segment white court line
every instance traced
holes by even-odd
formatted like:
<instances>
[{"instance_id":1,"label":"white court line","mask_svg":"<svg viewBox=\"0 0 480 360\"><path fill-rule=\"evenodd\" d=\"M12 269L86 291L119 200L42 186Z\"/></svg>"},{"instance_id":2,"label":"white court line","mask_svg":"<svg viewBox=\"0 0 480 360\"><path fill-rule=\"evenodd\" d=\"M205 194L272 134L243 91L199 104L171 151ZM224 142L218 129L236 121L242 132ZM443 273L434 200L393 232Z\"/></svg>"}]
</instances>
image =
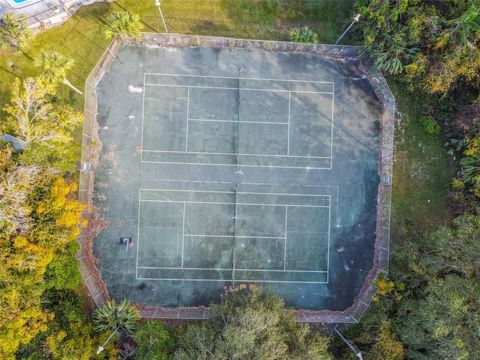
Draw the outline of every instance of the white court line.
<instances>
[{"instance_id":1,"label":"white court line","mask_svg":"<svg viewBox=\"0 0 480 360\"><path fill-rule=\"evenodd\" d=\"M279 272L308 273L327 273L327 271L303 270L292 270L270 269L262 269L236 268L235 271L240 271L263 272ZM139 269L152 269L175 270L201 270L224 271L231 271L233 268L206 268L184 267L183 268L177 267L158 267L144 266L140 266Z\"/></svg>"},{"instance_id":2,"label":"white court line","mask_svg":"<svg viewBox=\"0 0 480 360\"><path fill-rule=\"evenodd\" d=\"M182 162L178 162L156 161L151 161L141 160L142 163L162 164L181 165L185 165L208 166L222 166L237 167L237 164L208 163L202 163ZM311 170L328 170L332 167L323 167L289 166L284 166L262 165L255 165L241 164L242 167L265 168L278 168L297 169L301 169L306 171Z\"/></svg>"},{"instance_id":3,"label":"white court line","mask_svg":"<svg viewBox=\"0 0 480 360\"><path fill-rule=\"evenodd\" d=\"M287 155L290 156L290 131L291 113L291 92L289 92L288 95L288 120L287 125L288 123L287 132Z\"/></svg>"},{"instance_id":4,"label":"white court line","mask_svg":"<svg viewBox=\"0 0 480 360\"><path fill-rule=\"evenodd\" d=\"M232 77L212 76L190 75L173 74L151 73L144 73L144 85L157 86L187 87L189 92L189 88L205 88L228 89L239 91L240 90L250 90L273 91L281 91L289 93L289 119L290 117L290 111L291 93L311 93L328 94L332 95L331 108L331 127L330 150L330 157L313 157L316 158L320 158L333 159L333 147L334 115L334 108L335 86L334 82L325 82L319 81L276 79L245 78ZM220 78L225 78L241 80L242 79L262 81L285 81L321 83L327 83L332 84L332 92L322 92L304 91L286 90L270 89L272 90L264 89L266 90L258 89L243 89L224 87L192 86L188 85L171 85L153 84L145 83L146 74L156 76L174 76L195 77L199 78L203 77ZM333 161L331 161L328 167L319 167L321 168L314 167L309 169L326 169L331 170L333 165ZM279 168L309 168L304 166L303 167L299 166L287 167L275 166ZM268 166L248 165L241 165L247 167L259 167L263 168ZM182 164L195 165L211 165L209 164L187 163ZM288 131L287 147L289 148L289 129ZM259 154L237 154L240 155L248 155L259 156ZM216 164L219 165L235 166L237 165L225 164ZM188 134L187 136L187 151L188 149ZM238 155L233 153L228 153L228 155ZM167 162L158 162L161 163L169 163ZM188 120L187 122L187 130L188 128ZM143 148L143 140L142 142L142 150ZM266 157L270 155L262 155ZM215 152L210 154L216 154ZM289 149L287 153L289 153ZM142 133L143 135L143 128Z\"/></svg>"},{"instance_id":5,"label":"white court line","mask_svg":"<svg viewBox=\"0 0 480 360\"><path fill-rule=\"evenodd\" d=\"M257 124L264 125L262 124L271 125L288 125L288 123L284 122L279 122L259 121L253 121L239 120L241 121L233 120L213 119L203 119L189 118L188 121L191 122L210 122L231 123L240 123L253 124Z\"/></svg>"},{"instance_id":6,"label":"white court line","mask_svg":"<svg viewBox=\"0 0 480 360\"><path fill-rule=\"evenodd\" d=\"M154 278L140 277L136 277L136 280L160 281L188 281L211 282L229 282L236 281L234 282L257 283L283 283L306 284L326 284L329 282L321 281L297 281L265 280L256 280L238 279L234 280L230 279L202 279L180 278Z\"/></svg>"},{"instance_id":7,"label":"white court line","mask_svg":"<svg viewBox=\"0 0 480 360\"><path fill-rule=\"evenodd\" d=\"M242 78L236 77L227 76L213 75L195 75L183 74L161 73L150 73L148 72L144 75L163 76L171 76L186 77L209 78L219 78L243 80L247 80L270 81L276 81L295 82L314 83L318 83L333 84L333 82L324 81L316 80L282 79L259 78L251 77L240 77Z\"/></svg>"},{"instance_id":8,"label":"white court line","mask_svg":"<svg viewBox=\"0 0 480 360\"><path fill-rule=\"evenodd\" d=\"M140 240L140 211L141 211L140 207L141 203L140 199L141 195L141 191L139 188L138 195L138 199L137 222L137 235L136 258L136 278L138 275L138 264ZM146 88L144 85L144 90L142 93L142 115L141 120L140 143L140 148L142 149L144 148L143 143L144 121L145 113L145 98ZM143 79L143 83L145 84L146 75L144 72ZM141 161L143 156L143 155L143 151L141 154Z\"/></svg>"},{"instance_id":9,"label":"white court line","mask_svg":"<svg viewBox=\"0 0 480 360\"><path fill-rule=\"evenodd\" d=\"M190 201L185 201L188 204L202 204L225 205L233 205L252 206L256 206L279 207L284 207L286 204L275 204L253 203L244 203L236 202L238 203L216 202L212 202ZM287 204L292 207L315 208L329 208L330 206L311 205ZM183 203L184 201L162 200L141 200L141 202L148 202L169 203Z\"/></svg>"},{"instance_id":10,"label":"white court line","mask_svg":"<svg viewBox=\"0 0 480 360\"><path fill-rule=\"evenodd\" d=\"M144 74L143 80L144 84L144 90L142 93L142 111L141 130L141 135L140 133L141 141L140 148L142 149L144 148L143 143L144 122L145 112L145 96L146 92L145 81L145 72Z\"/></svg>"},{"instance_id":11,"label":"white court line","mask_svg":"<svg viewBox=\"0 0 480 360\"><path fill-rule=\"evenodd\" d=\"M284 270L286 270L287 254L287 241L288 237L287 233L288 221L288 205L286 205L285 208L285 225L284 232L285 236L284 247Z\"/></svg>"},{"instance_id":12,"label":"white court line","mask_svg":"<svg viewBox=\"0 0 480 360\"><path fill-rule=\"evenodd\" d=\"M329 206L328 211L328 232L327 251L327 284L329 280L329 273L330 253L330 248L331 228L331 206ZM331 195L330 197L329 204L331 204ZM337 202L338 204L338 199Z\"/></svg>"},{"instance_id":13,"label":"white court line","mask_svg":"<svg viewBox=\"0 0 480 360\"><path fill-rule=\"evenodd\" d=\"M239 281L263 283L296 283L327 284L329 275L329 256L330 238L331 206L328 206L329 210L327 257L327 271L319 271L309 270L305 271L299 270L285 270L286 254L287 229L288 219L288 204L285 208L285 237L284 270L270 269L241 269L229 268L225 269L219 268L183 268L184 255L183 250L183 242L182 245L182 268L152 267L138 267L138 252L137 255L136 278L142 280L155 280L162 281L160 280L185 281L216 281L214 282L223 281L221 282ZM170 278L138 278L138 268L143 269L157 269L176 270L180 269L189 270L219 270L232 271L232 280L214 279L192 279ZM260 280L253 280L235 279L235 271L282 272L327 273L327 281L325 282L302 281ZM184 204L183 220L185 223L185 204L188 202L176 202ZM329 197L329 202L331 205L331 195L325 195ZM310 207L312 206L301 205L297 207ZM201 235L186 235L189 236L203 236ZM185 229L183 225L183 234L185 234ZM278 240L282 238L277 237L273 237ZM184 241L185 235L184 235L181 241ZM172 201L160 201L163 202L174 202ZM139 218L140 216L140 205L139 207ZM266 204L258 204L262 206ZM228 236L220 236L224 238ZM139 194L142 190L144 189L140 189ZM233 261L236 261L233 256Z\"/></svg>"},{"instance_id":14,"label":"white court line","mask_svg":"<svg viewBox=\"0 0 480 360\"><path fill-rule=\"evenodd\" d=\"M141 203L141 199L140 201L141 195L141 189L139 189L138 194L138 200L137 219L137 237L136 256L136 269L135 267L136 273L136 278L138 275L138 260L139 256L140 236L140 219Z\"/></svg>"},{"instance_id":15,"label":"white court line","mask_svg":"<svg viewBox=\"0 0 480 360\"><path fill-rule=\"evenodd\" d=\"M215 235L195 234L187 234L186 237L200 237L221 238L243 238L250 239L248 238L263 239L272 239L283 240L285 236L247 236L235 235L237 236L231 235Z\"/></svg>"},{"instance_id":16,"label":"white court line","mask_svg":"<svg viewBox=\"0 0 480 360\"><path fill-rule=\"evenodd\" d=\"M312 81L306 80L271 79L247 78L242 79L264 81L289 81L296 82L331 83L333 87L333 92L327 94L332 94L332 100L331 137L331 146L330 157L318 157L304 156L304 158L320 158L332 160L333 154L333 139L334 103L334 99L335 91L333 82ZM307 169L332 169L333 162L331 160L329 168L324 167L320 168L311 168L303 166L272 166L279 168ZM328 229L329 227L328 238L328 248L327 269L329 269L329 257L331 217L331 206L329 205L329 220ZM180 76L203 77L216 77L214 76L186 75L172 74L164 74L144 73L144 85L145 83L146 74L155 75ZM143 99L142 130L141 137L141 146L143 150L143 129L145 109L145 92L144 90ZM163 163L184 165L189 163L179 162L161 162L145 161L141 160L141 162L150 163ZM237 166L232 164L208 164L190 163L190 165L233 166ZM269 167L273 167L267 165L263 166L255 165L243 165L246 167L258 167L262 168ZM247 154L241 154L239 155L252 156L263 156L267 157L273 155ZM138 226L140 219L140 190L139 192ZM300 207L328 207L326 206L293 205ZM338 215L338 186L337 188L337 217ZM246 203L245 205L269 205L267 204L250 204ZM139 246L137 246L137 268L138 266L138 252ZM302 92L300 91L288 91L290 97L292 92ZM260 280L259 282L277 282L275 281L270 281ZM140 243L139 228L137 232L138 236L138 240ZM240 79L233 77L223 77L225 78ZM308 194L297 194L300 196L304 196ZM329 204L331 203L331 196L329 196ZM303 283L298 281L293 281L293 283ZM232 153L226 155L238 155ZM328 282L328 270L327 272L327 284ZM209 279L205 279L205 281L213 281ZM191 279L194 281L198 281L198 279ZM251 89L254 90L263 90L261 89ZM323 93L321 92L311 92L314 93ZM317 283L326 283L324 282L314 282ZM264 90L268 92L273 90ZM226 280L218 280L222 282ZM289 100L289 108L290 106L290 99ZM295 156L300 158L302 156ZM237 88L231 88L237 90ZM290 126L290 120L288 124ZM187 136L187 142L188 140L188 134ZM138 274L138 268L137 270L137 276ZM183 278L178 280L184 280ZM278 282L284 282L283 280ZM188 127L188 120L187 125ZM188 144L187 149L188 151ZM183 262L183 255L182 260Z\"/></svg>"},{"instance_id":17,"label":"white court line","mask_svg":"<svg viewBox=\"0 0 480 360\"><path fill-rule=\"evenodd\" d=\"M185 212L186 204L187 203L183 202L183 217L182 230L182 234L181 253L181 266L183 269L184 261L184 248L185 230Z\"/></svg>"},{"instance_id":18,"label":"white court line","mask_svg":"<svg viewBox=\"0 0 480 360\"><path fill-rule=\"evenodd\" d=\"M155 181L162 182L195 183L221 184L232 184L232 181L221 181L199 180L177 179L170 179L160 178ZM278 186L285 186L285 184L272 183L258 182L242 182L242 185L255 185ZM338 188L337 185L324 185L306 184L302 184L301 187L316 188ZM336 190L338 194L338 189ZM327 194L323 196L328 196Z\"/></svg>"},{"instance_id":19,"label":"white court line","mask_svg":"<svg viewBox=\"0 0 480 360\"><path fill-rule=\"evenodd\" d=\"M320 94L331 95L333 92L309 91L295 90L273 89L241 88L241 89L234 87L223 87L219 86L217 87L213 86L193 85L177 85L159 84L145 83L145 86L163 87L184 88L209 89L228 90L237 91L250 91L273 92L281 92L285 93L290 92L298 93L315 94Z\"/></svg>"},{"instance_id":20,"label":"white court line","mask_svg":"<svg viewBox=\"0 0 480 360\"><path fill-rule=\"evenodd\" d=\"M232 274L232 286L235 287L235 276L236 256L236 245L235 236L233 237L232 256L232 270L231 268ZM238 214L238 204L239 203L235 202L234 209L235 209L234 218L234 226L233 231L235 235L236 233L236 226Z\"/></svg>"},{"instance_id":21,"label":"white court line","mask_svg":"<svg viewBox=\"0 0 480 360\"><path fill-rule=\"evenodd\" d=\"M219 193L232 194L236 193L232 191L227 191L205 190L201 190L179 189L167 189L157 188L153 189L149 188L141 188L140 191L155 191L178 192L187 192L210 193ZM312 194L290 193L279 193L249 192L242 192L238 191L237 194L250 194L269 195L273 195L278 196L276 195L289 196L299 196L320 197L324 197L331 198L331 195L325 194Z\"/></svg>"},{"instance_id":22,"label":"white court line","mask_svg":"<svg viewBox=\"0 0 480 360\"><path fill-rule=\"evenodd\" d=\"M266 157L290 158L313 159L326 159L330 160L332 157L328 157L301 155L293 155L271 154L267 154L245 153L233 153L211 152L198 152L188 151L188 152L169 150L156 150L142 149L142 153L145 152L162 153L191 154L197 154L220 155L233 155L243 156ZM283 124L286 125L288 124Z\"/></svg>"},{"instance_id":23,"label":"white court line","mask_svg":"<svg viewBox=\"0 0 480 360\"><path fill-rule=\"evenodd\" d=\"M330 169L332 169L333 163L333 145L334 125L334 109L335 89L335 84L333 83L332 82L333 90L331 105L331 129L330 148Z\"/></svg>"},{"instance_id":24,"label":"white court line","mask_svg":"<svg viewBox=\"0 0 480 360\"><path fill-rule=\"evenodd\" d=\"M186 121L186 143L185 152L188 152L188 148L189 132L189 110L190 104L189 106L190 96L190 89L188 86L187 91L187 102ZM143 147L142 148L143 150Z\"/></svg>"}]
</instances>

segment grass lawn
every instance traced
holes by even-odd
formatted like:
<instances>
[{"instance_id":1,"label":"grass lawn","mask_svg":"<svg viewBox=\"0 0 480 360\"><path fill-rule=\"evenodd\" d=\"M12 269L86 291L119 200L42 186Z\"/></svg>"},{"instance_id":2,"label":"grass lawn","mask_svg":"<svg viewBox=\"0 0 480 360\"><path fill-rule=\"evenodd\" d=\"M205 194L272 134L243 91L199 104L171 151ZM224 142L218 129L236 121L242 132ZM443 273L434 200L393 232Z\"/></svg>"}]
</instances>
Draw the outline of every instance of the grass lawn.
<instances>
[{"instance_id":1,"label":"grass lawn","mask_svg":"<svg viewBox=\"0 0 480 360\"><path fill-rule=\"evenodd\" d=\"M428 135L419 120L422 113L423 101L410 94L400 83L388 82L396 98L398 107L402 116L396 129L396 147L394 169L392 209L392 237L394 241L413 235L431 231L440 225L447 225L449 220L446 196L450 182L455 174L455 165L447 152L440 135Z\"/></svg>"},{"instance_id":2,"label":"grass lawn","mask_svg":"<svg viewBox=\"0 0 480 360\"><path fill-rule=\"evenodd\" d=\"M353 13L353 0L326 0L305 2L297 0L162 0L162 7L170 32L192 34L212 35L245 38L287 40L289 30L296 25L309 24L318 31L320 43L332 43L345 27ZM4 106L10 96L10 85L14 79L35 75L36 71L32 59L42 50L56 50L74 59L75 65L68 78L78 88L83 89L84 81L108 44L102 32L104 21L112 11L129 10L140 15L144 25L144 31L162 31L161 22L153 0L119 0L109 4L97 4L81 8L72 18L62 25L43 32L36 36L22 52L10 53L5 51L0 53L0 109ZM79 110L83 110L83 98L64 86L60 96Z\"/></svg>"},{"instance_id":3,"label":"grass lawn","mask_svg":"<svg viewBox=\"0 0 480 360\"><path fill-rule=\"evenodd\" d=\"M287 40L289 31L293 26L311 25L318 33L320 43L332 43L350 21L354 8L354 0L211 0L162 0L162 6L170 32L224 36L244 38ZM447 154L440 138L428 136L418 120L422 110L422 103L394 82L392 88L403 116L397 132L396 162L394 166L393 223L393 239L399 239L414 231L429 231L448 220L445 194L455 169ZM130 10L140 15L146 31L161 31L161 23L153 0L119 0L109 4L97 4L81 8L67 23L38 34L23 51L14 53L0 52L0 110L8 100L10 86L16 77L20 79L37 74L32 59L43 49L54 49L74 59L75 65L68 77L72 83L80 89L84 88L84 81L108 44L102 32L105 19L113 11ZM59 96L79 110L83 110L83 98L64 85Z\"/></svg>"}]
</instances>

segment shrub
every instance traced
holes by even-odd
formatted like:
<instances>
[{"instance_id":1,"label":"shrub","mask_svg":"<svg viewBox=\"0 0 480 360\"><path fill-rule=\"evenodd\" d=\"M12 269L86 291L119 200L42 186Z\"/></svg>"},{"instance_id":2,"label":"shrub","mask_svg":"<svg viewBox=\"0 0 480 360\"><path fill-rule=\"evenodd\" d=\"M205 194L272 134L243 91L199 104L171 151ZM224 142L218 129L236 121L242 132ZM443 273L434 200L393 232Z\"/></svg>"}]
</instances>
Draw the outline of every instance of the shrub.
<instances>
[{"instance_id":1,"label":"shrub","mask_svg":"<svg viewBox=\"0 0 480 360\"><path fill-rule=\"evenodd\" d=\"M170 354L175 343L173 338L163 325L162 321L157 321L148 321L141 323L133 337L137 347L135 359L142 360L156 359L157 360L166 360L171 358Z\"/></svg>"},{"instance_id":2,"label":"shrub","mask_svg":"<svg viewBox=\"0 0 480 360\"><path fill-rule=\"evenodd\" d=\"M420 122L423 128L427 135L432 136L439 135L441 130L440 126L436 123L435 119L434 119L430 116L423 116L420 118Z\"/></svg>"},{"instance_id":3,"label":"shrub","mask_svg":"<svg viewBox=\"0 0 480 360\"><path fill-rule=\"evenodd\" d=\"M307 26L304 26L300 28L294 28L290 31L289 35L290 39L293 42L306 43L318 43L318 34L314 32L311 28Z\"/></svg>"}]
</instances>

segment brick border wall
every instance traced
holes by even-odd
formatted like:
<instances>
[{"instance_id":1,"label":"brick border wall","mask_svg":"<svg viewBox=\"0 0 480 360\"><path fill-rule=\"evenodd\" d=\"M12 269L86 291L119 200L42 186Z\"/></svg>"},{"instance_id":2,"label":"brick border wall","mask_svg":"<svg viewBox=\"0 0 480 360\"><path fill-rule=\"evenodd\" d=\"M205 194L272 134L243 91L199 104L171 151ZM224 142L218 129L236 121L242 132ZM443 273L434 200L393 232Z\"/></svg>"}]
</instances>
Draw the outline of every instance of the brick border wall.
<instances>
[{"instance_id":1,"label":"brick border wall","mask_svg":"<svg viewBox=\"0 0 480 360\"><path fill-rule=\"evenodd\" d=\"M85 81L85 96L84 121L82 135L82 150L80 167L79 186L79 200L87 206L82 216L88 220L88 226L81 233L78 239L80 248L76 255L79 265L79 269L83 279L88 288L91 297L97 306L101 306L105 301L109 299L107 288L102 280L100 272L97 266L98 261L93 254L93 243L96 237L108 224L105 220L101 219L99 212L93 207L94 177L94 169L98 161L101 148L101 144L98 134L96 86L112 63L122 46L122 42L119 38L115 38L108 47Z\"/></svg>"},{"instance_id":2,"label":"brick border wall","mask_svg":"<svg viewBox=\"0 0 480 360\"><path fill-rule=\"evenodd\" d=\"M238 39L219 37L175 34L143 33L139 38L123 40L115 38L87 79L85 87L85 121L83 134L82 171L80 177L80 200L89 205L89 211L84 215L92 219L91 226L78 238L81 246L78 256L82 275L97 306L101 304L109 298L106 287L101 278L92 249L94 239L104 224L93 207L92 198L93 194L94 168L98 160L98 155L101 144L98 138L98 125L96 120L97 102L95 88L118 53L122 45L127 46L136 45L170 47L197 47L261 49L266 51L305 52L333 58L360 58L362 70L369 80L383 107L381 122L379 173L380 179L377 201L377 221L373 265L351 307L341 311L319 310L295 310L295 314L300 322L317 323L357 323L368 309L378 289L371 283L379 274L388 272L390 233L390 223L394 137L394 124L396 107L395 100L382 74L374 68L368 58L363 57L359 47L338 45L303 44L275 41ZM208 318L209 310L205 307L168 308L137 305L142 317L151 319L200 320Z\"/></svg>"}]
</instances>

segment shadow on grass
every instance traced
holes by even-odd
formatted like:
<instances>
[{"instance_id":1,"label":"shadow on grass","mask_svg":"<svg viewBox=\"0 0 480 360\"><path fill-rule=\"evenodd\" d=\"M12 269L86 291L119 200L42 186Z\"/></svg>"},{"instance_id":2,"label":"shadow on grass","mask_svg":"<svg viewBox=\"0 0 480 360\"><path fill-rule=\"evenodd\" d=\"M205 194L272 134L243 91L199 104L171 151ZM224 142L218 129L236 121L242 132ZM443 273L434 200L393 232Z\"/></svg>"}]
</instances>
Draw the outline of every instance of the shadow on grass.
<instances>
[{"instance_id":1,"label":"shadow on grass","mask_svg":"<svg viewBox=\"0 0 480 360\"><path fill-rule=\"evenodd\" d=\"M271 38L273 34L276 39L287 40L289 31L294 27L307 25L313 27L318 33L320 43L333 43L353 17L355 0L322 0L310 1L288 0L260 0L256 1L244 0L221 0L221 7L237 28L242 29L253 38Z\"/></svg>"}]
</instances>

